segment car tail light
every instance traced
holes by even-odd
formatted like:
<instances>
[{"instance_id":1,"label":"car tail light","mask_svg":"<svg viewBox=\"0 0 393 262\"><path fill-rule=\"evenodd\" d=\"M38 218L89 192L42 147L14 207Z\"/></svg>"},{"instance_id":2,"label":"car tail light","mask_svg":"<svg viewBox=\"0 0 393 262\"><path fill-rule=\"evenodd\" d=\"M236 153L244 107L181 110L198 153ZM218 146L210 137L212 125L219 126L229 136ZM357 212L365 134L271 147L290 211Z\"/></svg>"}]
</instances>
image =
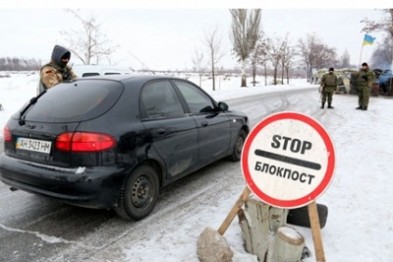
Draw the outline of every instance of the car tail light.
<instances>
[{"instance_id":1,"label":"car tail light","mask_svg":"<svg viewBox=\"0 0 393 262\"><path fill-rule=\"evenodd\" d=\"M10 142L12 141L12 137L11 132L7 126L5 126L3 132L4 142Z\"/></svg>"},{"instance_id":2,"label":"car tail light","mask_svg":"<svg viewBox=\"0 0 393 262\"><path fill-rule=\"evenodd\" d=\"M77 132L73 133L67 132L69 133L63 133L58 136L55 143L57 149L62 151L81 152L98 152L107 150L115 146L116 142L112 136L105 134L97 133L81 132Z\"/></svg>"}]
</instances>

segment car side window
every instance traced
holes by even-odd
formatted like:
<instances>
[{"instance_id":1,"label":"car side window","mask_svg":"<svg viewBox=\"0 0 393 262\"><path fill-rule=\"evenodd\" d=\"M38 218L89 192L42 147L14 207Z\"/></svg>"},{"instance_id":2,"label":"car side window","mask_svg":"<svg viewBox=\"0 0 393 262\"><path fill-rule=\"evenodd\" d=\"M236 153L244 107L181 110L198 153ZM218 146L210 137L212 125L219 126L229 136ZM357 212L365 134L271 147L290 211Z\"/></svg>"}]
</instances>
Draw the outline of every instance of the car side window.
<instances>
[{"instance_id":1,"label":"car side window","mask_svg":"<svg viewBox=\"0 0 393 262\"><path fill-rule=\"evenodd\" d=\"M141 97L142 115L144 115L144 118L152 119L156 119L176 117L184 116L184 111L179 98L170 82L166 80L163 80L150 83L143 87Z\"/></svg>"},{"instance_id":2,"label":"car side window","mask_svg":"<svg viewBox=\"0 0 393 262\"><path fill-rule=\"evenodd\" d=\"M84 73L83 72L82 77L100 76L99 75L99 73L97 73L91 72L93 73Z\"/></svg>"},{"instance_id":3,"label":"car side window","mask_svg":"<svg viewBox=\"0 0 393 262\"><path fill-rule=\"evenodd\" d=\"M182 94L186 101L190 109L193 114L197 114L206 112L210 112L214 110L214 105L211 99L204 93L196 87L193 85L183 81L175 80L174 82Z\"/></svg>"}]
</instances>

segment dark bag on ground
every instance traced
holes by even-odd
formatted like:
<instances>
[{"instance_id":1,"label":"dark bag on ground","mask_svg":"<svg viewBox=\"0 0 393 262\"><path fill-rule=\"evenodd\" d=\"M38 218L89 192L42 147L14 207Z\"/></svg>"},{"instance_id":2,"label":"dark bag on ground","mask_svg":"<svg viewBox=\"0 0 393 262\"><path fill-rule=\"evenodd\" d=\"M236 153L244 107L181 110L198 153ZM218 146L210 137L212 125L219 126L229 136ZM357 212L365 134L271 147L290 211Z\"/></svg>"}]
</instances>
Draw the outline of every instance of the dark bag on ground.
<instances>
[{"instance_id":1,"label":"dark bag on ground","mask_svg":"<svg viewBox=\"0 0 393 262\"><path fill-rule=\"evenodd\" d=\"M303 207L289 210L287 218L287 223L289 224L306 227L311 228L310 223L308 211L308 206ZM321 204L317 204L317 210L319 218L320 225L320 229L324 227L326 223L328 214L328 207L325 205Z\"/></svg>"}]
</instances>

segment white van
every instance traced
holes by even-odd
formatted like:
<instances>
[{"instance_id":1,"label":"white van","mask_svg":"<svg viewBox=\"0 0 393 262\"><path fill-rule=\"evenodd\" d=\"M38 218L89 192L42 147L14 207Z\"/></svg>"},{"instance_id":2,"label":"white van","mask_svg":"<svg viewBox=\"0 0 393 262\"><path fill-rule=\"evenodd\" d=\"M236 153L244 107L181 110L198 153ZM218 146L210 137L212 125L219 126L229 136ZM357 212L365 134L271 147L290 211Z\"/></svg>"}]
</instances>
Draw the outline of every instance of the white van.
<instances>
[{"instance_id":1,"label":"white van","mask_svg":"<svg viewBox=\"0 0 393 262\"><path fill-rule=\"evenodd\" d=\"M73 65L72 68L74 72L77 76L79 78L94 76L115 75L121 75L132 74L134 73L130 70L125 68L116 67L112 66L94 65Z\"/></svg>"}]
</instances>

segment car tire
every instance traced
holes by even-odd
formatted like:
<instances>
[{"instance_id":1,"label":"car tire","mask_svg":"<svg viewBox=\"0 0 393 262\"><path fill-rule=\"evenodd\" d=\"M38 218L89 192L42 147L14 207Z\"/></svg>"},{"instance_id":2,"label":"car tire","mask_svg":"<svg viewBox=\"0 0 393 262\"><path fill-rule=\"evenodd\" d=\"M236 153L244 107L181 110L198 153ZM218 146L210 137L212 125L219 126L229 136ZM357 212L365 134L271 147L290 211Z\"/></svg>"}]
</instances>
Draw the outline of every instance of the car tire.
<instances>
[{"instance_id":1,"label":"car tire","mask_svg":"<svg viewBox=\"0 0 393 262\"><path fill-rule=\"evenodd\" d=\"M124 219L129 220L139 220L144 218L150 214L156 204L159 194L159 179L156 170L149 166L145 165L137 168L132 172L121 190L117 207L115 207L115 212Z\"/></svg>"},{"instance_id":2,"label":"car tire","mask_svg":"<svg viewBox=\"0 0 393 262\"><path fill-rule=\"evenodd\" d=\"M230 160L235 162L240 160L241 159L241 155L244 143L247 135L245 131L242 129L241 131L240 129L238 136L237 136L233 147L232 152L230 156Z\"/></svg>"}]
</instances>

